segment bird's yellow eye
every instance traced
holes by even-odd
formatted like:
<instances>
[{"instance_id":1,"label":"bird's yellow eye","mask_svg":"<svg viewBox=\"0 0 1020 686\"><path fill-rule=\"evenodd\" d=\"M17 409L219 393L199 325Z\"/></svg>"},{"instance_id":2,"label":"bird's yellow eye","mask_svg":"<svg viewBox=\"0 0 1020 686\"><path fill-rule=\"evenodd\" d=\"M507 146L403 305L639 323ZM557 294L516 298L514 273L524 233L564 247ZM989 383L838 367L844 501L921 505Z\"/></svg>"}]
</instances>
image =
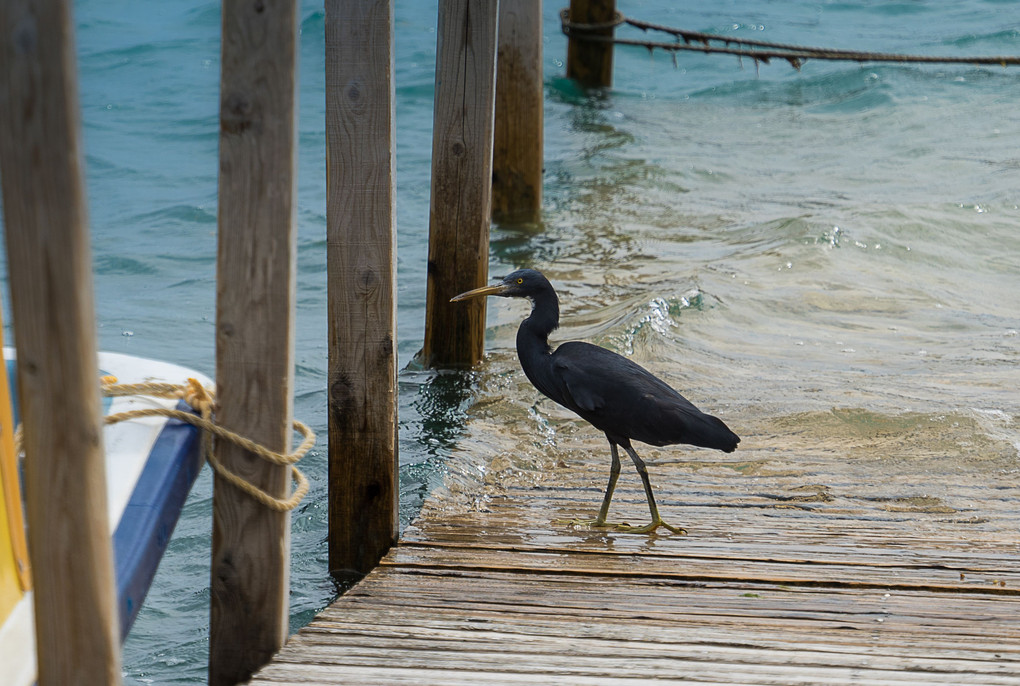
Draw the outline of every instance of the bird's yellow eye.
<instances>
[{"instance_id":1,"label":"bird's yellow eye","mask_svg":"<svg viewBox=\"0 0 1020 686\"><path fill-rule=\"evenodd\" d=\"M517 281L518 284L523 284L523 278L518 278Z\"/></svg>"}]
</instances>

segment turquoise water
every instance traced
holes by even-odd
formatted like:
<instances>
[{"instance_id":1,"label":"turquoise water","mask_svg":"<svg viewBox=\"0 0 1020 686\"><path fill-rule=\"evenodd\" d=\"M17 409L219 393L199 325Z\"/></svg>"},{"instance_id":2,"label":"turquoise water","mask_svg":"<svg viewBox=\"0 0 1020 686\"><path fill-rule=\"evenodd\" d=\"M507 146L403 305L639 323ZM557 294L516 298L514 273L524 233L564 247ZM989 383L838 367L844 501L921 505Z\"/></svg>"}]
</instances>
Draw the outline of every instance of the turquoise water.
<instances>
[{"instance_id":1,"label":"turquoise water","mask_svg":"<svg viewBox=\"0 0 1020 686\"><path fill-rule=\"evenodd\" d=\"M921 67L809 62L800 70L719 56L651 54L639 47L617 51L614 90L586 98L562 78L565 42L558 28L559 4L547 4L545 13L546 135L545 213L541 227L493 227L491 274L526 265L546 271L561 294L564 323L556 339L583 338L607 345L652 368L736 428L773 422L838 447L843 429L803 423L836 407L867 411L844 416L870 418L915 413L934 425L950 421L955 430L915 435L910 449L957 456L976 469L967 446L985 446L989 481L1018 484L1020 356L1019 116L1020 68ZM213 374L219 4L187 0L179 3L79 2L75 5L100 346L108 350L167 359ZM571 446L555 442L559 420L520 374L513 351L513 333L527 306L519 302L490 301L489 357L470 375L434 375L411 364L423 336L435 43L436 2L396 2L401 518L406 525L452 455L471 450L480 475L488 458L552 450L569 462ZM320 3L304 2L301 11L296 413L324 438L304 462L313 488L293 517L292 629L308 621L336 592L325 571L326 342L323 21ZM623 12L645 20L752 38L856 49L932 54L1020 54L1020 23L1011 19L1008 2L673 2L619 2ZM125 684L204 684L207 652L210 477L202 475L124 653ZM469 485L481 477L456 471L449 477Z\"/></svg>"}]
</instances>

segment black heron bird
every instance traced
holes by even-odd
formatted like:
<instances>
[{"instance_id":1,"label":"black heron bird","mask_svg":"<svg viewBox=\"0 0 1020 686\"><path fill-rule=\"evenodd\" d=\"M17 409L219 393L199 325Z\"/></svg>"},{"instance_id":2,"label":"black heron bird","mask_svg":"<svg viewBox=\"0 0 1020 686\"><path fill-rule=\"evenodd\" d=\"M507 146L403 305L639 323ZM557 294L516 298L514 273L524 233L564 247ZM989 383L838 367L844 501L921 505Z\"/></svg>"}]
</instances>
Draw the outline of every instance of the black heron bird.
<instances>
[{"instance_id":1,"label":"black heron bird","mask_svg":"<svg viewBox=\"0 0 1020 686\"><path fill-rule=\"evenodd\" d=\"M687 533L684 529L663 522L656 505L645 464L631 445L632 440L659 446L686 444L732 453L741 439L719 419L702 412L670 386L631 360L604 348L584 342L565 342L553 350L548 343L548 335L559 326L559 305L557 295L547 278L536 270L522 269L509 274L497 284L476 289L455 296L451 302L488 295L528 298L533 302L532 313L520 325L516 340L518 356L526 376L539 391L561 405L573 411L604 433L610 445L612 462L608 485L597 519L571 522L596 527L610 527L636 533L649 533L662 526L675 533ZM607 522L608 511L620 470L618 447L622 447L633 461L642 480L652 520L648 525L638 527Z\"/></svg>"}]
</instances>

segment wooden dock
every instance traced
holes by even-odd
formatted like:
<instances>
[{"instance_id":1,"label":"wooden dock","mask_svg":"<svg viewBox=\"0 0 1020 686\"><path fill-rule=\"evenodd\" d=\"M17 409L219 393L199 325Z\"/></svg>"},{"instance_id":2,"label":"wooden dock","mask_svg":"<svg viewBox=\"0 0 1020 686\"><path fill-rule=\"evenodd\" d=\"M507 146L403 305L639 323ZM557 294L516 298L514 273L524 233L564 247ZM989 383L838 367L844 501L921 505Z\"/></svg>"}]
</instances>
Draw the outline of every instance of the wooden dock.
<instances>
[{"instance_id":1,"label":"wooden dock","mask_svg":"<svg viewBox=\"0 0 1020 686\"><path fill-rule=\"evenodd\" d=\"M596 513L608 467L607 450L591 429L562 433L572 460L551 457L540 469L516 469L510 456L491 459L482 485L465 478L473 466L452 464L448 486L431 497L418 520L371 574L297 633L252 684L631 684L644 682L718 684L1020 684L1020 500L1015 448L1003 441L967 446L925 415L873 426L833 411L740 429L745 441L734 456L680 450L645 451L664 517L689 529L688 537L603 533L569 528L553 520ZM612 513L643 522L647 515L637 476L625 466ZM836 450L796 427L853 420L866 429L849 433ZM940 432L938 439L926 444L924 431Z\"/></svg>"}]
</instances>

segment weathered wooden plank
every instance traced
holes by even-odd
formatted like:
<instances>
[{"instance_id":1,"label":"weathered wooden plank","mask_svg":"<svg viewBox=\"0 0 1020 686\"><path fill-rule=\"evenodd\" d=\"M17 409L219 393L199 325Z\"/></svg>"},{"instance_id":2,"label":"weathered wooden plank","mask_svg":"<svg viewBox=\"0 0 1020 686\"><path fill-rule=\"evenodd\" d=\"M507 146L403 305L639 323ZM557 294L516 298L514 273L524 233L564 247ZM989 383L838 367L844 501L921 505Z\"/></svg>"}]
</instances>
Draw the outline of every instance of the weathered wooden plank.
<instances>
[{"instance_id":1,"label":"weathered wooden plank","mask_svg":"<svg viewBox=\"0 0 1020 686\"><path fill-rule=\"evenodd\" d=\"M295 110L297 3L292 0L228 1L223 6L220 124L219 225L217 276L216 365L217 369L218 423L271 449L286 452L291 446L296 248L295 203ZM269 509L216 475L213 505L209 683L215 686L245 681L257 667L268 661L285 640L288 624L290 514ZM217 442L217 458L227 468L276 498L289 496L289 468L267 463L226 441Z\"/></svg>"},{"instance_id":2,"label":"weathered wooden plank","mask_svg":"<svg viewBox=\"0 0 1020 686\"><path fill-rule=\"evenodd\" d=\"M327 241L329 308L329 563L331 573L367 573L394 542L398 532L398 475L396 386L395 131L393 67L393 0L326 1L326 28Z\"/></svg>"},{"instance_id":3,"label":"weathered wooden plank","mask_svg":"<svg viewBox=\"0 0 1020 686\"><path fill-rule=\"evenodd\" d=\"M472 628L461 628L452 616L443 623L441 611L425 625L409 628L400 621L400 614L396 611L386 617L386 624L366 623L361 612L341 622L316 622L295 638L281 660L298 655L303 645L374 646L381 649L400 648L423 650L433 643L446 646L464 644L474 648L496 647L507 653L555 652L604 653L608 646L628 646L636 655L649 648L662 655L685 656L692 652L702 654L728 647L754 655L755 662L762 659L786 663L788 656L796 660L831 660L848 665L867 660L890 665L905 662L915 665L930 661L945 663L944 669L998 673L1020 673L1020 652L1015 643L997 646L993 650L985 643L966 649L968 641L932 643L920 655L912 645L893 642L901 636L890 632L855 639L844 632L824 631L795 631L779 633L762 629L742 632L737 642L730 627L690 625L682 633L674 628L646 627L646 634L656 641L643 640L626 621L613 624L599 623L596 631L588 631L580 641L577 630L570 632L567 625L584 622L571 616L555 621L490 621L479 618ZM585 628L594 628L594 622L588 621ZM970 637L970 643L977 643L977 637Z\"/></svg>"},{"instance_id":4,"label":"weathered wooden plank","mask_svg":"<svg viewBox=\"0 0 1020 686\"><path fill-rule=\"evenodd\" d=\"M15 330L20 408L24 426L25 484L29 544L33 566L38 682L41 686L109 684L120 683L119 627L115 606L113 561L109 531L96 350L92 278L71 3L61 0L14 0L0 4L0 159L6 239Z\"/></svg>"},{"instance_id":5,"label":"weathered wooden plank","mask_svg":"<svg viewBox=\"0 0 1020 686\"><path fill-rule=\"evenodd\" d=\"M946 520L915 517L886 521L840 518L837 524L830 515L788 511L780 517L773 511L750 511L718 507L716 512L692 509L693 515L678 518L687 524L690 534L685 537L657 536L654 540L670 549L681 545L687 550L716 545L762 551L769 541L787 543L795 550L816 545L824 551L883 551L890 555L932 552L943 548L951 556L975 555L1008 558L1012 547L1006 518L993 525L975 526L962 522L955 524ZM642 539L630 534L606 530L591 530L562 523L565 517L595 514L591 509L580 508L541 513L521 511L519 518L494 500L487 504L485 528L493 530L493 540L519 541L524 539L552 545L573 545L580 547L597 537L604 541L611 540L626 549L640 546ZM470 534L479 527L477 520L454 513L443 524L431 523L405 531L411 541L428 541L430 537L449 536L451 541L460 540L470 541ZM902 531L914 524L939 524L931 534ZM617 521L643 521L638 517L616 516ZM869 524L873 527L870 532L862 528ZM967 546L967 540L973 540L973 546Z\"/></svg>"},{"instance_id":6,"label":"weathered wooden plank","mask_svg":"<svg viewBox=\"0 0 1020 686\"><path fill-rule=\"evenodd\" d=\"M656 540L655 556L683 559L696 558L726 562L781 562L824 566L847 565L874 568L940 568L964 574L963 580L978 584L981 580L973 575L993 575L999 572L1016 573L1014 545L1006 542L1000 547L987 547L981 552L939 549L934 547L905 549L881 547L877 545L847 545L843 547L796 542L775 549L763 544L725 539L695 539L691 537L669 537ZM528 551L582 555L599 558L627 553L640 554L647 548L647 539L625 534L595 534L604 540L611 538L614 544L612 548L591 547L591 532L566 528L562 533L553 533L540 537L541 530L527 531L533 542ZM521 548L520 529L493 534L465 523L442 530L442 541L408 533L411 529L406 530L402 546L409 548L443 548L465 550L494 550L515 551Z\"/></svg>"},{"instance_id":7,"label":"weathered wooden plank","mask_svg":"<svg viewBox=\"0 0 1020 686\"><path fill-rule=\"evenodd\" d=\"M541 630L543 636L562 635L565 640L614 636L615 640L630 642L644 635L662 636L661 640L669 642L691 641L696 632L712 629L728 632L731 642L743 643L751 641L752 637L770 634L783 636L790 645L797 645L794 639L808 637L825 638L827 643L846 643L848 649L858 645L866 645L880 636L884 641L895 641L914 650L914 657L944 656L944 652L935 652L937 647L944 651L955 647L947 644L943 637L980 643L986 636L976 625L966 628L949 625L896 622L880 625L874 616L867 621L830 619L758 617L754 613L744 616L730 612L691 614L644 611L638 602L630 612L639 619L634 620L623 612L595 611L584 613L573 611L555 612L550 609L530 608L517 612L494 606L486 608L461 602L447 607L440 603L423 603L420 609L409 606L372 614L371 620L400 625L400 615L415 615L426 610L439 616L453 612L459 613L451 620L469 621L474 630L489 629L524 635ZM1001 652L1016 652L1016 641L1003 640L993 653L987 650L982 659L998 664ZM681 624L685 627L682 631L666 631L662 628ZM369 619L363 612L361 619Z\"/></svg>"},{"instance_id":8,"label":"weathered wooden plank","mask_svg":"<svg viewBox=\"0 0 1020 686\"><path fill-rule=\"evenodd\" d=\"M406 641L422 640L436 630L452 629L448 637L451 644L463 643L466 650L482 633L489 632L506 636L505 641L528 651L561 652L563 644L575 651L604 650L603 645L629 646L635 655L709 650L720 644L761 650L761 658L785 664L787 654L812 659L822 663L872 659L879 661L906 659L917 665L930 660L946 660L969 672L1019 673L1015 644L988 649L987 641L981 646L979 637L962 637L958 643L934 638L921 644L902 632L859 633L794 627L752 627L746 631L739 625L693 624L689 626L640 623L636 630L626 620L611 622L595 618L588 620L573 618L522 621L517 618L487 620L480 616L467 625L450 615L444 623L442 613L404 634L396 633L407 624L395 613L386 621L394 633L392 637L363 622L356 628L315 635L314 625L296 638L279 660L292 660L302 656L305 643L344 645L361 640L373 640L380 649L401 649ZM517 650L504 647L509 656ZM356 614L351 623L364 618ZM655 640L642 640L643 635Z\"/></svg>"},{"instance_id":9,"label":"weathered wooden plank","mask_svg":"<svg viewBox=\"0 0 1020 686\"><path fill-rule=\"evenodd\" d=\"M889 669L907 672L906 681L915 680L917 671L962 675L961 683L965 683L967 674L1018 675L1016 643L991 647L984 641L985 661L978 652L962 653L956 643L935 644L936 651L918 652L918 647L902 641L903 636L895 632L872 633L869 645L848 647L842 638L845 632L831 632L831 643L818 643L819 631L793 633L773 631L735 634L731 627L724 633L717 627L686 626L676 623L665 626L639 621L637 627L625 618L614 623L565 617L557 621L523 625L511 617L491 623L474 614L474 622L466 625L454 612L446 611L447 621L442 625L443 610L428 613L430 629L406 624L407 611L393 611L389 633L379 631L382 625L345 614L342 622L317 622L294 641L302 646L301 659L328 662L335 658L327 651L342 642L344 651L352 649L366 661L373 657L372 647L392 660L395 652L429 651L434 666L441 666L446 652L475 653L490 648L505 654L570 654L577 658L624 652L629 655L667 657L679 660L741 662L756 665L764 661L782 665L801 664ZM344 636L335 639L328 635L332 627ZM515 665L517 660L506 658L506 664ZM525 625L531 635L520 632ZM619 669L613 668L610 672L619 676ZM311 653L303 647L313 645ZM438 643L433 651L430 641ZM948 655L959 652L953 660Z\"/></svg>"},{"instance_id":10,"label":"weathered wooden plank","mask_svg":"<svg viewBox=\"0 0 1020 686\"><path fill-rule=\"evenodd\" d=\"M632 655L626 648L617 647L618 654L579 656L571 655L530 655L527 659L507 660L505 653L453 652L449 655L439 651L421 654L405 651L380 655L345 655L342 663L330 660L329 651L313 651L301 662L276 664L259 678L271 679L274 670L301 674L320 684L367 683L366 678L385 680L412 670L418 673L417 683L463 683L458 680L473 674L478 683L517 683L522 677L548 684L550 678L569 678L574 683L594 683L598 684L663 682L669 683L790 684L849 684L871 686L891 684L974 684L1014 686L1020 683L1020 675L958 672L939 672L924 664L905 670L884 669L863 665L841 667L829 665L786 665L685 660ZM343 675L336 674L341 663L344 667ZM401 667L389 666L396 661Z\"/></svg>"},{"instance_id":11,"label":"weathered wooden plank","mask_svg":"<svg viewBox=\"0 0 1020 686\"><path fill-rule=\"evenodd\" d=\"M542 552L531 549L510 550L401 547L381 561L381 565L403 568L438 568L460 570L546 574L554 573L621 578L657 578L662 580L747 582L754 581L788 585L909 590L936 590L946 592L981 593L1004 596L1020 596L1020 569L1003 569L996 573L996 582L974 583L961 582L959 572L935 567L886 569L836 564L820 565L764 561L759 563L738 565L731 561L724 566L713 560L687 558L680 567L675 560L654 555L582 556Z\"/></svg>"},{"instance_id":12,"label":"weathered wooden plank","mask_svg":"<svg viewBox=\"0 0 1020 686\"><path fill-rule=\"evenodd\" d=\"M539 221L542 205L544 96L542 62L542 0L499 0L499 34L495 102L495 119L492 172L492 212L494 221L517 223Z\"/></svg>"},{"instance_id":13,"label":"weathered wooden plank","mask_svg":"<svg viewBox=\"0 0 1020 686\"><path fill-rule=\"evenodd\" d=\"M695 650L670 654L658 643L619 644L601 643L598 650L578 651L571 644L560 643L545 650L532 650L513 659L506 658L518 652L495 643L485 650L456 643L416 647L389 646L384 649L369 644L354 646L348 644L304 645L301 663L354 667L385 667L395 661L405 668L427 670L437 668L523 674L530 674L539 679L548 674L657 680L682 674L686 679L721 678L725 676L738 681L757 679L759 683L785 679L811 683L900 683L959 684L978 677L987 685L1020 683L1020 674L988 665L978 672L966 661L932 661L921 659L881 660L857 657L821 661L818 653L784 653L776 656L761 650L702 646Z\"/></svg>"},{"instance_id":14,"label":"weathered wooden plank","mask_svg":"<svg viewBox=\"0 0 1020 686\"><path fill-rule=\"evenodd\" d=\"M484 297L462 303L449 303L450 297L485 284L488 272L491 211L493 126L497 35L497 0L443 0L439 5L435 110L434 118L425 334L420 359L425 366L470 366L482 358L485 323Z\"/></svg>"},{"instance_id":15,"label":"weathered wooden plank","mask_svg":"<svg viewBox=\"0 0 1020 686\"><path fill-rule=\"evenodd\" d=\"M1018 678L1017 663L983 660L938 658L927 655L886 657L880 654L834 652L827 653L815 644L799 650L747 647L722 647L705 643L676 644L583 639L554 639L510 633L496 634L489 640L481 640L469 631L442 639L405 639L399 643L356 634L324 635L320 644L301 645L303 661L325 664L345 662L354 657L361 664L372 664L374 656L406 665L403 656L416 660L434 653L433 666L442 666L447 653L457 652L465 655L503 653L507 662L528 661L533 656L540 656L538 663L545 662L545 671L557 671L554 661L567 655L590 666L602 660L600 669L620 677L628 671L611 666L604 656L619 653L631 655L630 662L641 662L641 656L652 655L669 669L669 662L674 669L688 662L710 662L734 665L797 665L805 669L832 666L847 668L877 669L904 673L903 680L917 682L919 671L942 673L950 683L953 677L974 678L980 675Z\"/></svg>"},{"instance_id":16,"label":"weathered wooden plank","mask_svg":"<svg viewBox=\"0 0 1020 686\"><path fill-rule=\"evenodd\" d=\"M619 599L621 609L555 607L553 598L544 607L528 606L515 610L493 603L426 599L417 607L410 604L392 605L384 603L374 606L371 621L400 624L400 616L425 612L462 621L467 617L476 631L486 628L512 633L526 634L544 622L544 635L551 636L562 634L566 640L582 631L586 639L594 636L615 635L617 640L634 641L644 635L662 635L662 640L676 641L691 640L693 632L706 629L727 630L732 640L743 643L751 636L777 632L793 644L794 637L809 635L828 638L829 642L843 642L850 646L869 643L876 635L916 649L915 655L934 656L932 641L940 641L941 649L953 648L943 640L950 636L960 640L982 641L986 635L981 628L990 621L989 617L971 618L968 623L948 618L909 617L886 612L856 613L850 608L842 608L843 612L783 611L774 609L750 610L751 603L745 601L744 606L721 604L719 608L701 607L678 613L662 606L646 606L639 598ZM995 652L1017 652L1016 641L1004 637ZM673 632L661 630L672 625L683 625L683 631ZM617 630L602 630L603 626L616 626ZM392 607L392 612L381 612L384 607ZM675 603L690 596L679 595ZM323 624L309 630L330 626ZM367 619L365 612L357 617Z\"/></svg>"},{"instance_id":17,"label":"weathered wooden plank","mask_svg":"<svg viewBox=\"0 0 1020 686\"><path fill-rule=\"evenodd\" d=\"M481 683L497 685L504 684L534 684L536 677L532 674L519 674L511 672L495 673L470 669L460 670L433 668L424 670L399 667L387 668L362 667L343 670L343 676L337 674L338 668L333 665L299 664L288 664L282 680L276 680L276 670L271 668L260 674L258 683L293 684L338 684L355 685L359 684L384 686L410 684L440 684L452 686L476 686ZM632 686L643 681L609 676L595 677L555 674L542 674L541 679L542 684L589 686ZM664 684L690 684L687 679L666 679L657 681ZM700 686L722 686L733 682L698 681Z\"/></svg>"},{"instance_id":18,"label":"weathered wooden plank","mask_svg":"<svg viewBox=\"0 0 1020 686\"><path fill-rule=\"evenodd\" d=\"M1004 617L1000 610L988 616L959 619L944 617L915 617L888 611L857 612L845 607L822 612L814 608L788 610L764 607L753 609L757 603L744 601L743 605L721 603L715 608L695 607L683 612L674 611L669 606L644 604L642 597L618 598L620 610L612 607L557 607L555 598L549 598L544 606L525 605L516 610L507 608L507 604L444 598L440 600L425 597L419 605L380 602L373 608L378 611L385 607L402 608L405 613L458 611L462 617L470 617L476 627L544 620L569 621L580 623L619 624L628 626L627 640L632 640L646 631L659 632L659 627L680 622L689 630L695 627L726 628L740 636L751 630L795 633L816 632L839 635L841 639L850 641L879 633L888 638L896 638L924 653L931 638L945 636L984 638L983 625ZM1007 621L999 621L995 625L1003 631L1014 631ZM689 596L678 594L675 603ZM1008 644L1008 639L1002 639L1000 646ZM398 613L392 621L400 621ZM1004 609L1016 611L1015 606ZM576 632L577 626L567 628Z\"/></svg>"},{"instance_id":19,"label":"weathered wooden plank","mask_svg":"<svg viewBox=\"0 0 1020 686\"><path fill-rule=\"evenodd\" d=\"M371 601L389 604L422 603L433 597L441 598L443 603L510 603L536 607L550 601L555 612L597 608L601 611L617 600L625 608L628 600L638 602L645 608L682 614L699 613L706 607L714 607L721 613L733 607L749 613L764 612L817 613L821 615L844 614L874 619L889 614L905 617L918 617L930 622L962 623L968 629L977 626L976 621L994 619L1005 629L1016 629L1020 636L1020 617L1010 614L1020 608L1020 597L983 593L940 592L931 590L885 591L855 587L794 587L759 581L733 583L728 581L706 582L664 581L653 576L628 578L626 585L613 576L522 575L514 572L455 572L397 569L391 574L379 573L376 577L380 582L356 587L347 594L352 604L363 596ZM528 597L526 602L518 598L522 593ZM325 610L323 617L332 616Z\"/></svg>"},{"instance_id":20,"label":"weathered wooden plank","mask_svg":"<svg viewBox=\"0 0 1020 686\"><path fill-rule=\"evenodd\" d=\"M353 660L339 676L337 665L314 661L273 666L277 671L301 675L304 679L321 684L399 683L416 673L417 677L411 683L470 683L465 679L476 679L475 683L519 683L525 680L541 679L541 683L572 683L591 684L646 683L650 680L667 683L786 684L861 684L875 686L887 684L997 684L1014 685L1020 682L1018 675L996 675L959 673L941 674L924 669L905 672L857 667L799 667L793 666L687 662L678 660L658 661L651 666L659 668L633 669L632 665L642 665L644 661L632 657L607 664L608 660L597 660L591 667L571 662L568 655L550 665L535 665L529 660L520 660L506 668L492 668L483 655L458 655L456 659L429 664L426 657L414 660L410 666L390 667L376 664L371 660ZM273 668L260 676L260 683L273 683Z\"/></svg>"},{"instance_id":21,"label":"weathered wooden plank","mask_svg":"<svg viewBox=\"0 0 1020 686\"><path fill-rule=\"evenodd\" d=\"M895 541L874 540L865 545L849 540L845 551L819 545L818 555L812 556L811 540L801 542L792 536L793 544L788 547L775 545L779 539L764 533L758 546L746 540L719 538L700 539L691 537L675 539L663 537L656 540L656 555L682 564L689 559L711 561L722 566L770 562L795 564L803 562L821 569L838 566L867 568L876 572L906 569L938 569L948 578L956 575L961 585L974 586L989 584L1012 586L1017 573L1008 543L1004 541L1001 546L986 546L981 557L948 548L928 547L919 541L917 550L905 549L898 555L894 544L911 544L915 540ZM530 551L574 555L597 560L617 554L642 554L641 542L625 534L577 532L570 531L547 533L538 528L493 536L482 545L473 544L470 535L479 531L473 527L449 530L450 538L441 547L453 550L493 549L511 552L522 549L522 538L535 541ZM612 544L614 552L592 550L597 542ZM409 548L429 547L427 541L416 539L405 544ZM497 519L492 526L497 528L502 523ZM481 532L493 530L488 527Z\"/></svg>"},{"instance_id":22,"label":"weathered wooden plank","mask_svg":"<svg viewBox=\"0 0 1020 686\"><path fill-rule=\"evenodd\" d=\"M937 558L941 549L947 565L959 560L961 565L981 565L1009 559L1014 548L1007 532L969 526L953 527L946 526L931 536L895 532L916 523L917 519L877 524L871 534L860 531L862 522L844 520L842 526L832 527L830 518L791 513L785 517L800 523L801 528L768 525L776 519L774 514L724 511L714 514L708 513L677 519L687 525L690 534L684 537L657 536L655 541L666 552L681 550L691 553L700 550L722 550L745 551L749 556L769 554L769 542L785 544L773 549L791 556L801 554L821 560L861 555L865 564L869 557L890 559L911 558ZM643 540L625 532L591 530L562 523L567 516L594 516L594 511L581 509L548 513L539 519L522 512L519 521L512 520L512 514L495 505L486 513L492 519L482 527L468 518L454 515L442 525L428 525L427 530L404 530L409 544L427 544L431 537L448 536L444 543L472 546L473 534L482 529L493 534L485 540L485 545L511 547L523 540L534 541L536 547L583 549L596 539L617 544L619 550L639 550ZM616 521L645 522L638 517L617 517ZM968 539L975 540L971 549L965 549ZM717 520L722 516L731 513L726 523ZM817 545L818 555L811 554Z\"/></svg>"},{"instance_id":23,"label":"weathered wooden plank","mask_svg":"<svg viewBox=\"0 0 1020 686\"><path fill-rule=\"evenodd\" d=\"M660 640L711 640L698 633L709 625L718 632L728 625L741 625L741 637L765 636L774 641L785 641L785 635L763 634L778 625L795 634L839 636L838 642L851 646L869 643L876 636L918 634L926 644L936 642L941 652L952 646L1015 655L1020 647L1020 631L1014 616L1018 604L984 600L971 604L946 596L912 596L894 601L875 594L833 593L834 598L802 597L800 591L760 587L751 589L701 588L663 588L657 596L650 587L633 592L628 584L620 593L612 594L609 583L590 584L585 601L565 590L563 582L551 582L546 591L514 580L487 579L489 595L472 599L433 579L432 583L447 587L441 596L419 592L421 609L428 608L429 623L405 627L399 618L417 606L411 596L401 598L391 589L345 602L343 614L325 611L309 630L349 625L375 613L378 621L372 624L371 633L390 623L408 632L427 627L500 630L512 633L543 633L533 628L541 625L547 634L568 637L578 623L586 625L589 637L619 638L618 629L630 630L629 640L639 640L653 626ZM993 644L981 641L990 625L997 628L999 640ZM472 617L471 624L456 623L464 617ZM888 645L905 646L916 641ZM464 584L463 593L472 587Z\"/></svg>"}]
</instances>

